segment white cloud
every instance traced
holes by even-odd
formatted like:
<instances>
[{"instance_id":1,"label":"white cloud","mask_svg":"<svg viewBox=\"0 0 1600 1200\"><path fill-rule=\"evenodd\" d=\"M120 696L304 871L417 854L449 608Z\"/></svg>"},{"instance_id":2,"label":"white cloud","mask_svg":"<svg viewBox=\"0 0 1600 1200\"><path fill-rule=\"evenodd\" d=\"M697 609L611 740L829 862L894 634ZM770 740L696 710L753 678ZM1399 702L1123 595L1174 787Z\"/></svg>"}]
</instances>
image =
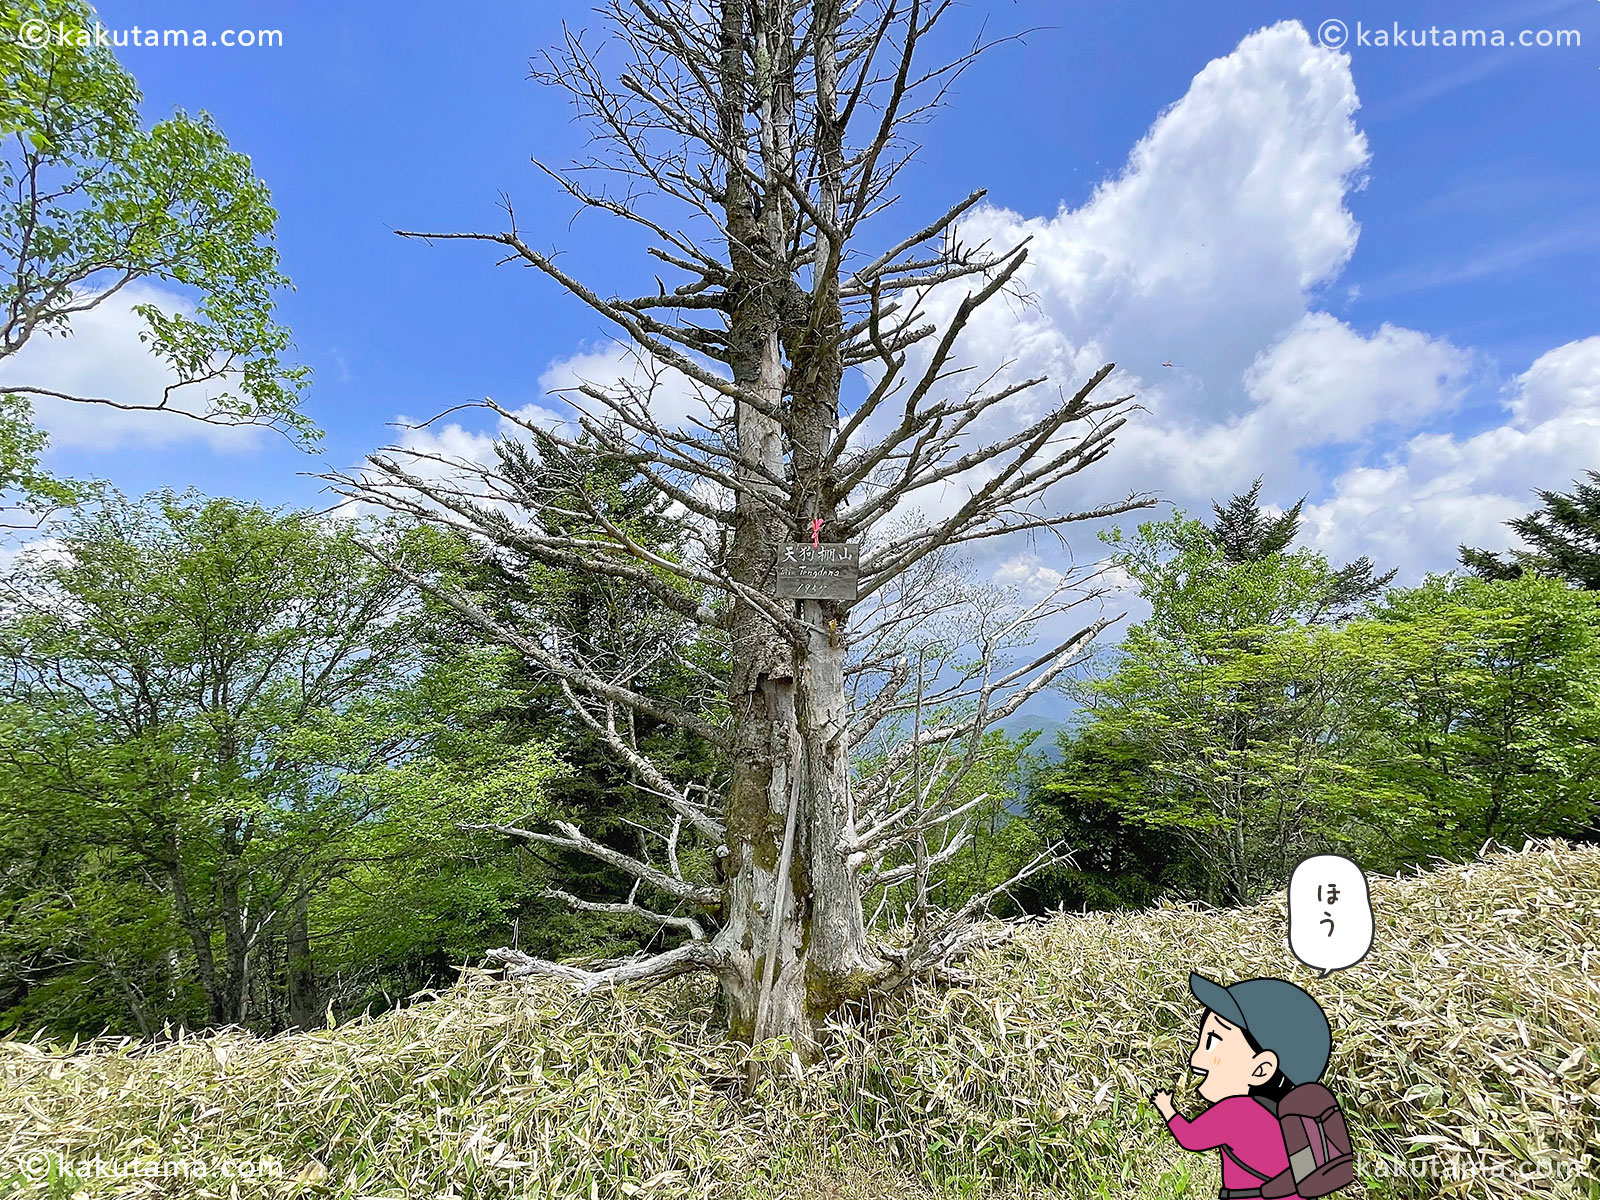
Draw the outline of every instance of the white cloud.
<instances>
[{"instance_id":1,"label":"white cloud","mask_svg":"<svg viewBox=\"0 0 1600 1200\"><path fill-rule=\"evenodd\" d=\"M963 225L963 234L1009 244L1032 235L1027 283L1038 298L1039 312L1016 327L1012 315L993 308L974 331L978 340L1017 355L1025 362L1065 368L1052 377L1064 387L1110 357L1122 365L1147 397L1152 392L1191 413L1221 414L1234 399L1237 381L1259 352L1303 316L1310 291L1335 277L1354 251L1358 227L1344 200L1370 158L1365 137L1353 123L1358 104L1346 57L1314 45L1299 24L1287 21L1247 36L1234 52L1209 64L1194 78L1186 94L1158 116L1119 176L1102 184L1085 206L1042 220L990 208Z\"/></svg>"},{"instance_id":2,"label":"white cloud","mask_svg":"<svg viewBox=\"0 0 1600 1200\"><path fill-rule=\"evenodd\" d=\"M665 430L680 428L699 438L706 435L690 419L715 427L716 418L708 399L709 389L677 371L654 364L647 366L641 352L628 345L613 342L601 348L585 351L552 363L540 377L539 384L546 393L557 393L597 419L604 419L609 411L603 403L574 391L584 383L613 396L628 391L634 399L647 408L652 419Z\"/></svg>"},{"instance_id":3,"label":"white cloud","mask_svg":"<svg viewBox=\"0 0 1600 1200\"><path fill-rule=\"evenodd\" d=\"M1321 489L1317 468L1303 457L1315 450L1353 443L1368 446L1389 430L1408 431L1455 408L1477 368L1473 356L1445 340L1386 324L1367 337L1324 312L1307 313L1284 337L1261 351L1241 379L1243 398L1217 420L1188 421L1174 405L1164 405L1153 420L1131 428L1119 469L1137 483L1137 472L1147 471L1162 495L1193 511L1242 489L1258 475L1271 478L1268 496L1291 497Z\"/></svg>"},{"instance_id":4,"label":"white cloud","mask_svg":"<svg viewBox=\"0 0 1600 1200\"><path fill-rule=\"evenodd\" d=\"M1245 374L1265 350L1296 332L1316 289L1336 277L1354 250L1358 227L1345 202L1371 155L1353 117L1358 106L1347 58L1314 44L1297 22L1283 22L1252 35L1197 74L1186 93L1156 118L1121 170L1080 207L1039 219L984 205L962 223L962 239L1003 248L1029 238L1029 263L1020 278L1031 302L990 302L968 325L959 354L977 379L1003 365L1002 382L1046 373L1051 383L999 405L970 430L972 440L1000 438L1036 418L1110 359L1119 367L1098 389L1103 398L1133 393L1142 406L1106 460L1046 493L1045 509L1083 509L1138 490L1193 504L1254 478L1266 453L1278 458L1294 448L1282 439L1294 426L1290 379L1262 378L1270 397L1246 395ZM905 502L939 516L965 499L965 485L909 493ZM1283 346L1282 368L1295 348L1308 364L1318 335L1331 344L1339 331L1312 324ZM967 289L958 282L925 301L932 318L949 318ZM1372 357L1404 333L1387 330ZM1378 407L1377 398L1349 414ZM1318 437L1302 429L1301 443Z\"/></svg>"},{"instance_id":5,"label":"white cloud","mask_svg":"<svg viewBox=\"0 0 1600 1200\"><path fill-rule=\"evenodd\" d=\"M1383 422L1409 426L1455 407L1472 365L1470 355L1447 341L1385 323L1368 338L1324 312L1307 313L1285 337L1260 354L1244 376L1245 391L1257 407L1246 417L1269 427L1277 445L1302 446L1353 441Z\"/></svg>"},{"instance_id":6,"label":"white cloud","mask_svg":"<svg viewBox=\"0 0 1600 1200\"><path fill-rule=\"evenodd\" d=\"M512 411L517 418L575 440L581 433L577 408L604 422L610 414L604 403L575 391L584 384L618 397L625 394L645 408L662 429L663 441L670 444L674 430L715 443L717 439L694 421L716 428L717 418L708 397L709 390L677 371L647 364L640 352L630 346L614 342L552 362L539 377L539 386L558 407L530 403ZM460 485L479 493L483 485L472 477L474 467L496 465L495 443L503 438L528 442L527 430L519 422L497 417L475 428L456 420L419 427L404 415L395 422L405 430L396 446L407 453L396 456L400 466L423 479ZM684 474L676 482L707 503L726 504L730 500L715 482ZM351 502L341 507L347 515L372 511L371 505ZM509 515L517 515L510 506L496 504ZM675 501L671 511L683 512L682 506Z\"/></svg>"},{"instance_id":7,"label":"white cloud","mask_svg":"<svg viewBox=\"0 0 1600 1200\"><path fill-rule=\"evenodd\" d=\"M1600 415L1600 337L1590 337L1561 346L1540 357L1516 382L1517 387L1508 405L1520 425L1532 426L1575 414ZM1587 448L1591 453L1600 447L1591 442Z\"/></svg>"},{"instance_id":8,"label":"white cloud","mask_svg":"<svg viewBox=\"0 0 1600 1200\"><path fill-rule=\"evenodd\" d=\"M1315 289L1333 280L1352 254L1359 229L1345 202L1370 156L1353 118L1358 106L1347 58L1313 44L1299 24L1287 21L1252 34L1196 75L1185 95L1159 114L1118 175L1102 184L1084 206L1037 219L994 207L981 208L962 224L962 239L1004 247L1028 238L1030 259L1022 277L1032 303L990 303L969 325L960 351L978 377L1009 361L1004 380L1047 374L1052 383L996 408L972 437L997 438L1036 418L1109 359L1120 367L1098 390L1105 397L1134 393L1141 407L1106 460L1047 493L1045 510L1082 509L1143 489L1192 507L1251 480L1267 458L1292 460L1295 447L1322 440L1307 424L1309 398L1298 388L1320 352L1330 356L1365 340L1329 317L1306 320ZM1353 438L1376 419L1382 396L1347 404L1363 380L1350 378L1341 402ZM1366 359L1392 361L1415 335L1386 328L1363 353ZM965 486L908 495L905 502L939 514L961 502ZM967 288L956 284L928 300L930 314L947 318ZM1262 366L1254 395L1244 379L1265 351L1276 346L1280 354ZM1093 540L1080 534L1082 558L1098 552ZM1450 351L1435 350L1430 361L1442 366Z\"/></svg>"},{"instance_id":9,"label":"white cloud","mask_svg":"<svg viewBox=\"0 0 1600 1200\"><path fill-rule=\"evenodd\" d=\"M1381 466L1356 468L1335 480L1330 498L1306 509L1307 526L1317 547L1340 559L1366 553L1380 563L1400 565L1406 577L1453 568L1458 543L1500 549L1518 540L1503 523L1536 507L1533 488L1562 489L1600 461L1600 336L1574 341L1545 353L1513 381L1504 402L1506 422L1468 437L1434 432L1413 437Z\"/></svg>"},{"instance_id":10,"label":"white cloud","mask_svg":"<svg viewBox=\"0 0 1600 1200\"><path fill-rule=\"evenodd\" d=\"M665 431L681 427L698 437L705 434L688 423L690 415L710 424L714 419L703 398L704 388L678 372L659 368L653 378L638 352L616 342L598 349L586 350L552 363L539 377L539 386L560 408L532 402L511 411L519 420L489 416L491 410L479 409L483 423L454 420L419 425L404 414L394 422L404 431L395 445L411 454L399 456L399 461L425 479L463 478L463 468L496 464L495 443L503 438L528 441L523 423L535 425L574 439L581 434L577 411L564 410L564 398L601 421L609 414L602 403L574 391L584 384L614 394L631 387Z\"/></svg>"},{"instance_id":11,"label":"white cloud","mask_svg":"<svg viewBox=\"0 0 1600 1200\"><path fill-rule=\"evenodd\" d=\"M570 417L538 404L531 403L510 411L518 420L495 416L491 432L481 429L469 429L458 421L420 424L402 414L395 422L404 432L396 444L399 449L447 461L452 464L493 465L496 461L493 445L502 438L525 435L526 431L521 422L570 435L577 432ZM444 468L445 464L435 463L433 469L418 465L418 471Z\"/></svg>"},{"instance_id":12,"label":"white cloud","mask_svg":"<svg viewBox=\"0 0 1600 1200\"><path fill-rule=\"evenodd\" d=\"M1020 596L1026 600L1036 600L1048 594L1061 585L1066 577L1064 573L1044 563L1038 554L1027 552L1012 555L1005 559L994 572L993 582L1017 588Z\"/></svg>"},{"instance_id":13,"label":"white cloud","mask_svg":"<svg viewBox=\"0 0 1600 1200\"><path fill-rule=\"evenodd\" d=\"M978 375L1007 361L1006 379L1048 372L1052 387L1005 406L976 436L991 440L1023 425L1108 359L1120 364L1102 394L1135 393L1141 406L1104 462L1051 490L1045 511L1064 511L1145 489L1197 513L1264 474L1270 502L1312 496L1302 536L1340 562L1367 553L1382 566L1399 565L1403 582L1454 563L1456 543L1506 544L1502 521L1530 509L1532 487L1559 485L1595 463L1600 443L1600 358L1591 339L1551 351L1508 386L1505 423L1471 437L1439 432L1469 396L1494 393L1498 368L1480 353L1428 332L1387 324L1359 330L1318 307L1320 291L1337 283L1360 234L1348 205L1370 161L1348 58L1315 45L1299 23L1284 22L1253 34L1197 74L1186 94L1157 116L1119 174L1101 185L1085 205L1044 218L984 207L962 224L963 239L1002 246L1032 238L1024 280L1032 305L994 305L972 322L962 350ZM981 543L985 571L1010 580L1022 569L1012 547ZM967 495L960 485L907 498L925 509L946 512ZM965 288L929 300L930 312L947 316ZM1083 531L1071 535L1081 560L1094 554L1093 539Z\"/></svg>"},{"instance_id":14,"label":"white cloud","mask_svg":"<svg viewBox=\"0 0 1600 1200\"><path fill-rule=\"evenodd\" d=\"M94 308L74 316L69 337L34 336L22 350L0 363L0 383L38 387L71 395L101 398L124 404L155 405L176 376L138 339L146 324L131 308L137 304L155 304L165 311L193 315L193 305L181 297L149 284L132 284ZM41 397L32 399L35 423L50 434L50 447L99 450L160 448L199 441L218 451L245 451L259 444L265 432L258 428L220 426L171 412L134 412L98 404L86 404ZM203 412L212 384L189 385L173 392L169 407L188 413Z\"/></svg>"},{"instance_id":15,"label":"white cloud","mask_svg":"<svg viewBox=\"0 0 1600 1200\"><path fill-rule=\"evenodd\" d=\"M1021 279L1030 300L993 303L973 318L957 356L971 381L998 370L1001 382L1047 373L1052 383L995 407L970 440L992 441L1030 422L1109 359L1120 365L1100 394L1135 393L1140 406L1106 460L1051 490L1042 507L1047 513L1086 508L1141 489L1198 512L1266 475L1265 500L1283 503L1309 493L1303 536L1339 562L1367 553L1382 567L1400 565L1404 582L1453 563L1456 542L1503 546L1502 520L1529 510L1533 486L1558 486L1594 464L1600 443L1600 338L1552 349L1505 388L1503 421L1474 435L1440 432L1470 397L1494 393L1499 367L1471 348L1420 329L1351 327L1319 304L1324 289L1356 290L1338 282L1361 232L1349 204L1371 162L1348 57L1317 46L1298 22L1283 22L1251 34L1196 75L1181 98L1158 114L1123 166L1080 207L1032 217L983 205L960 225L963 241L1002 247L1030 238L1029 261ZM985 541L965 547L979 573L994 581L1035 589L1070 566L1067 551L1041 538ZM553 363L539 381L546 390L645 378L629 351L610 345ZM915 507L934 519L953 510L993 468L903 496L888 524ZM665 426L708 414L692 383L668 372L652 396L652 409ZM413 442L479 459L491 437L447 425ZM947 318L968 288L958 283L924 298L929 319ZM1099 556L1099 544L1082 527L1069 535L1079 565ZM893 417L885 409L856 439L865 443Z\"/></svg>"},{"instance_id":16,"label":"white cloud","mask_svg":"<svg viewBox=\"0 0 1600 1200\"><path fill-rule=\"evenodd\" d=\"M514 507L492 498L486 489L480 468L495 468L499 462L494 446L502 437L527 441L525 423L569 435L576 432L569 416L533 402L508 411L516 420L496 415L486 427L470 428L458 420L420 423L402 414L393 423L403 431L397 440L377 453L414 478L460 492L511 516L517 515ZM354 519L384 513L384 507L366 500L346 499L330 511L338 519ZM388 490L387 476L363 464L353 473L373 489ZM491 409L479 408L472 411L489 414Z\"/></svg>"}]
</instances>

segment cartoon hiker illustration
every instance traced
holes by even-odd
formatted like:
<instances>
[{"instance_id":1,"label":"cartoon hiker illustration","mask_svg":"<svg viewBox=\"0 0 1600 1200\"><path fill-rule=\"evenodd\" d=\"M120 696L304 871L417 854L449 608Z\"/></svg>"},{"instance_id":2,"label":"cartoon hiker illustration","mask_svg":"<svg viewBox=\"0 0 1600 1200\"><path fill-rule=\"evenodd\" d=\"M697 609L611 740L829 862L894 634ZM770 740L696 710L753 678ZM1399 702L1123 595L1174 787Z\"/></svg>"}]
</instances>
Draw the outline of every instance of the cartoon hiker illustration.
<instances>
[{"instance_id":1,"label":"cartoon hiker illustration","mask_svg":"<svg viewBox=\"0 0 1600 1200\"><path fill-rule=\"evenodd\" d=\"M1219 1150L1222 1157L1221 1200L1326 1195L1353 1182L1353 1155L1347 1127L1334 1096L1319 1081L1328 1064L1332 1041L1329 1022L1315 999L1298 986L1277 978L1253 978L1225 987L1191 971L1189 988L1205 1009L1190 1066L1204 1076L1198 1092L1210 1105L1192 1121L1176 1111L1169 1090L1158 1090L1150 1096L1179 1145L1190 1151Z\"/></svg>"}]
</instances>

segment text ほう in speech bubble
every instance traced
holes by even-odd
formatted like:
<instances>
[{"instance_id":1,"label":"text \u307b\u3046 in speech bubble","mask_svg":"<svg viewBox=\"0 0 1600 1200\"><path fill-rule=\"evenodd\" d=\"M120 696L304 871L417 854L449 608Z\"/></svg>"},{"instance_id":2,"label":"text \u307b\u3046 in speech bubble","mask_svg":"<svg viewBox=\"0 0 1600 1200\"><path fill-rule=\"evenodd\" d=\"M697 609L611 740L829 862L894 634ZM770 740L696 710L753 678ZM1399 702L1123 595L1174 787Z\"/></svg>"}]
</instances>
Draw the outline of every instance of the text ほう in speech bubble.
<instances>
[{"instance_id":1,"label":"text \u307b\u3046 in speech bubble","mask_svg":"<svg viewBox=\"0 0 1600 1200\"><path fill-rule=\"evenodd\" d=\"M1301 861L1294 870L1288 889L1289 945L1296 958L1325 975L1351 966L1362 960L1371 949L1374 933L1374 921L1366 877L1357 862L1339 855L1317 855Z\"/></svg>"}]
</instances>

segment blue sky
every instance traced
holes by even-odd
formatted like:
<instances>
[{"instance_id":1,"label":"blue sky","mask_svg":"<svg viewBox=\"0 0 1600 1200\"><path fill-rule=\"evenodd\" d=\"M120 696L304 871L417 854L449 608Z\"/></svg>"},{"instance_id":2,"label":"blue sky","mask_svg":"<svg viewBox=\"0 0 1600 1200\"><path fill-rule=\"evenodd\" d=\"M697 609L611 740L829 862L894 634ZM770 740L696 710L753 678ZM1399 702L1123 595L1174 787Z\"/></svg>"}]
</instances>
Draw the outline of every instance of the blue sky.
<instances>
[{"instance_id":1,"label":"blue sky","mask_svg":"<svg viewBox=\"0 0 1600 1200\"><path fill-rule=\"evenodd\" d=\"M1151 411L1106 463L1105 491L1148 488L1191 508L1264 475L1270 501L1311 496L1306 538L1341 560L1363 552L1410 575L1449 566L1456 540L1506 542L1497 523L1532 506L1528 492L1600 465L1600 122L1600 3L1188 3L972 0L948 20L949 44L1041 26L1023 44L1000 45L965 75L905 181L904 221L935 214L977 185L990 191L975 227L1036 233L1041 305L1029 344L1062 381L1113 358ZM398 434L385 424L488 395L509 407L538 403L574 354L605 354L600 322L531 271L495 266L488 247L405 242L392 229L498 229L498 194L511 195L524 231L604 290L649 286L650 270L604 220L574 212L527 160L563 163L584 146L563 95L527 81L528 57L558 38L562 21L600 29L588 6L562 2L441 6L103 2L105 25L281 29L281 49L123 49L153 118L178 107L209 110L273 190L284 266L297 285L280 310L315 378L306 409L328 433L321 463L270 439L216 438L186 422L42 411L60 471L108 478L130 493L168 484L285 503L316 503L321 483L297 473L351 465ZM1329 17L1371 29L1578 29L1581 48L1318 47L1316 30ZM130 391L145 385L125 328L87 329L57 366ZM1010 552L980 566L1016 583L1036 582L1050 563ZM1012 355L1006 328L976 331L974 357Z\"/></svg>"}]
</instances>

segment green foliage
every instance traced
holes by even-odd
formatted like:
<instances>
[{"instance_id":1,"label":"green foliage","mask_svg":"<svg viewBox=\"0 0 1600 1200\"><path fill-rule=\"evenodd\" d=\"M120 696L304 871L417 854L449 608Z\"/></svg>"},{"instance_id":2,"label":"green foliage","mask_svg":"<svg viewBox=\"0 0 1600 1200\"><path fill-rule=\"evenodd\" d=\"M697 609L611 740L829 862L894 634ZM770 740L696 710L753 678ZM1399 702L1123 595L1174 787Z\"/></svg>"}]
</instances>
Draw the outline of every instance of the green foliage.
<instances>
[{"instance_id":1,"label":"green foliage","mask_svg":"<svg viewBox=\"0 0 1600 1200\"><path fill-rule=\"evenodd\" d=\"M1600 594L1571 588L1561 580L1530 574L1511 580L1433 577L1416 589L1396 593L1368 619L1354 623L1341 634L1351 654L1368 666L1363 688L1352 701L1365 727L1348 783L1364 809L1373 860L1382 863L1414 862L1436 855L1459 859L1492 838L1519 844L1525 836L1593 836L1600 789Z\"/></svg>"},{"instance_id":2,"label":"green foliage","mask_svg":"<svg viewBox=\"0 0 1600 1200\"><path fill-rule=\"evenodd\" d=\"M24 514L32 519L0 521L0 528L37 527L52 510L77 503L90 493L88 485L55 477L43 468L41 458L47 439L32 423L30 406L24 397L0 393L0 497L8 497L16 502L7 506L13 513Z\"/></svg>"},{"instance_id":3,"label":"green foliage","mask_svg":"<svg viewBox=\"0 0 1600 1200\"><path fill-rule=\"evenodd\" d=\"M1381 581L1364 561L1336 570L1317 554L1288 549L1292 528L1254 508L1255 489L1217 511L1215 528L1181 518L1143 525L1135 539L1111 533L1118 563L1139 584L1153 614L1130 630L1110 671L1080 686L1085 715L1077 733L1062 742L1067 761L1043 776L1032 799L1033 823L1079 848L1080 866L1042 879L1036 887L1054 902L1103 906L1144 902L1163 891L1236 901L1282 886L1300 856L1337 847L1356 854L1370 869L1397 869L1440 856L1459 860L1492 839L1516 845L1529 836L1595 837L1600 761L1600 652L1595 594L1531 573L1507 579L1433 577L1341 623L1329 620Z\"/></svg>"},{"instance_id":4,"label":"green foliage","mask_svg":"<svg viewBox=\"0 0 1600 1200\"><path fill-rule=\"evenodd\" d=\"M362 875L376 898L344 937L389 919L377 910L417 871L448 872L457 819L491 819L533 800L556 764L535 744L511 745L487 711L504 701L505 654L466 647L441 656L428 652L428 614L403 585L363 550L364 537L420 563L434 547L428 538L392 524L361 529L236 502L162 493L137 504L114 498L62 527L58 547L29 550L0 589L0 650L8 669L0 703L0 822L7 831L6 859L25 868L7 874L0 897L10 916L0 953L29 984L8 1022L47 1016L62 1028L92 1027L102 1012L75 1007L64 984L59 1008L39 986L68 974L115 983L124 1007L113 1027L248 1020L270 1026L285 1021L283 986L274 980L300 911L317 904L334 881ZM85 911L64 940L61 905ZM127 943L123 922L144 922L149 936ZM203 988L203 1010L180 981L193 975Z\"/></svg>"},{"instance_id":5,"label":"green foliage","mask_svg":"<svg viewBox=\"0 0 1600 1200\"><path fill-rule=\"evenodd\" d=\"M1321 620L1351 595L1351 576L1310 551L1269 550L1257 556L1230 552L1228 540L1181 514L1163 522L1143 524L1135 538L1109 533L1117 564L1139 584L1153 614L1128 631L1113 671L1080 687L1093 743L1139 765L1140 786L1114 799L1115 821L1178 836L1199 868L1210 900L1238 901L1280 884L1298 857L1335 839L1343 817L1330 805L1330 785L1343 771L1335 753L1347 714L1339 702L1354 665Z\"/></svg>"},{"instance_id":6,"label":"green foliage","mask_svg":"<svg viewBox=\"0 0 1600 1200\"><path fill-rule=\"evenodd\" d=\"M232 149L209 115L177 113L146 128L139 117L141 96L133 80L106 47L23 43L18 32L27 20L73 29L94 27L94 12L83 0L23 0L9 9L0 42L0 363L36 337L67 336L71 319L139 281L173 285L195 297L192 313L135 305L146 325L140 337L176 375L175 385L211 383L204 409L191 409L183 393L143 397L61 397L143 408L170 408L222 424L266 424L309 446L321 435L298 407L309 369L288 362L289 335L273 318L275 294L288 285L272 243L276 213L247 156ZM0 411L0 482L24 508L63 502L71 485L38 477L37 442L29 439L26 409L13 404ZM10 396L58 394L15 378L0 391Z\"/></svg>"},{"instance_id":7,"label":"green foliage","mask_svg":"<svg viewBox=\"0 0 1600 1200\"><path fill-rule=\"evenodd\" d=\"M641 694L717 720L728 663L723 646L637 581L574 567L558 570L516 551L515 536L507 536L499 553L466 555L457 565L455 580L474 601L514 630L558 642L570 659L598 677L620 681ZM544 810L507 812L507 820L537 826L553 815L579 824L586 834L631 855L659 856L662 839L644 830L666 830L674 813L593 727L574 712L557 681L519 661L510 668L513 691L495 711L519 737L559 746L569 770L547 782ZM507 439L497 446L501 474L522 514L550 535L605 542L623 536L669 562L687 554L690 529L634 464L594 449L541 458L534 446ZM554 958L582 951L625 954L665 937L659 926L628 917L574 918L556 901L537 898L520 909L526 948ZM614 720L618 732L671 780L702 783L714 796L727 774L719 750L691 734L640 712L592 707L592 717ZM627 898L633 879L585 855L541 847L538 860L556 885L586 900L619 901ZM679 848L682 867L693 878L712 881L720 865L705 837L685 828ZM654 579L698 603L697 589L665 568L653 568ZM485 516L508 529L512 519L496 512ZM481 632L462 624L461 637L482 637ZM559 474L549 462L566 463Z\"/></svg>"},{"instance_id":8,"label":"green foliage","mask_svg":"<svg viewBox=\"0 0 1600 1200\"><path fill-rule=\"evenodd\" d=\"M1164 892L1190 893L1205 883L1195 857L1167 822L1151 816L1156 810L1151 791L1155 784L1152 758L1144 748L1092 723L1074 731L1065 731L1058 737L1062 760L1040 768L1028 792L1027 822L1044 842L1060 842L1072 850L1071 862L1052 868L1024 885L1025 893L1037 899L1027 907L1059 906L1070 910L1136 908L1152 903Z\"/></svg>"},{"instance_id":9,"label":"green foliage","mask_svg":"<svg viewBox=\"0 0 1600 1200\"><path fill-rule=\"evenodd\" d=\"M0 644L15 680L0 702L0 769L15 837L2 902L16 919L0 950L22 984L0 997L0 1021L88 1031L241 1020L266 1030L308 1020L307 999L287 982L289 957L314 965L317 1009L384 1007L493 945L515 943L544 957L629 954L663 935L644 919L587 917L543 895L553 885L597 901L624 899L631 881L583 857L520 848L499 835L462 832L461 824L542 825L568 818L629 854L659 854L640 829L667 827L663 805L595 731L572 714L558 689L427 592L417 596L380 562L398 559L433 583L462 588L515 627L559 634L594 670L691 709L715 704L722 651L636 583L581 571L551 571L427 526L342 526L229 501L163 494L137 504L113 498L64 526L59 547L28 550L5 588ZM596 455L578 486L604 505L605 519L666 557L680 552L681 525L648 497L631 465ZM678 778L715 781L721 766L713 750L666 724L616 713L621 731ZM543 495L513 447L505 468L575 536L605 536L572 495ZM718 868L711 846L686 830L678 851L685 871L710 881ZM126 968L109 932L118 913L151 931ZM67 924L47 896L97 904L107 920ZM118 886L95 893L80 854L89 843L106 848L98 870Z\"/></svg>"},{"instance_id":10,"label":"green foliage","mask_svg":"<svg viewBox=\"0 0 1600 1200\"><path fill-rule=\"evenodd\" d=\"M1239 554L1239 543L1180 513L1165 521L1141 523L1134 538L1115 528L1102 537L1113 548L1113 559L1138 585L1154 612L1140 627L1152 636L1186 646L1194 653L1205 653L1208 639L1219 645L1233 636L1247 640L1248 630L1320 621L1347 586L1347 569L1333 569L1322 556L1307 550Z\"/></svg>"}]
</instances>

